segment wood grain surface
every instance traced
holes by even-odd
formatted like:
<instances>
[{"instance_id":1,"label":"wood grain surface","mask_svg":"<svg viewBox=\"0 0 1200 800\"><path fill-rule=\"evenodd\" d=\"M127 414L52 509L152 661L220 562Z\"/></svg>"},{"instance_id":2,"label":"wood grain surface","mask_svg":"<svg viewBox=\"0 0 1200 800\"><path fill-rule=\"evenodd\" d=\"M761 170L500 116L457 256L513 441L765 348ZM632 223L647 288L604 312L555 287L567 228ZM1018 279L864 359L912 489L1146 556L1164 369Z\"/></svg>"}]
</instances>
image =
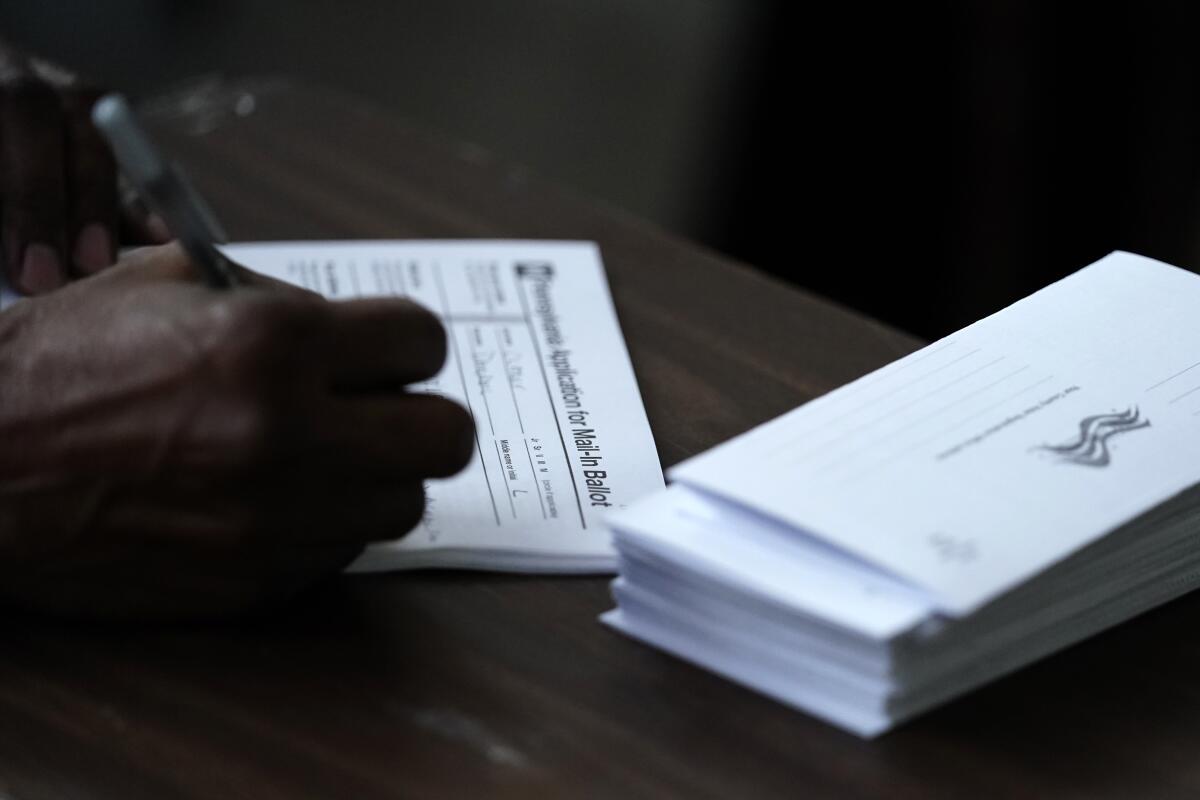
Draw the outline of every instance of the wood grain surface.
<instances>
[{"instance_id":1,"label":"wood grain surface","mask_svg":"<svg viewBox=\"0 0 1200 800\"><path fill-rule=\"evenodd\" d=\"M611 604L605 579L422 573L340 579L271 618L231 625L176 627L88 627L0 616L0 799L85 798L700 797L1139 797L1200 795L1200 649L1193 635L1200 599L1186 598L936 711L875 742L864 742L622 637L595 622ZM160 100L148 108L163 144L183 162L237 239L475 237L590 239L599 242L662 461L667 466L916 348L919 341L672 237L616 210L583 200L473 146L451 146L357 100L281 81L245 81ZM797 210L795 258L805 259L803 215ZM919 268L918 254L897 253L897 268ZM815 269L854 270L852 251L843 262L815 265Z\"/></svg>"}]
</instances>

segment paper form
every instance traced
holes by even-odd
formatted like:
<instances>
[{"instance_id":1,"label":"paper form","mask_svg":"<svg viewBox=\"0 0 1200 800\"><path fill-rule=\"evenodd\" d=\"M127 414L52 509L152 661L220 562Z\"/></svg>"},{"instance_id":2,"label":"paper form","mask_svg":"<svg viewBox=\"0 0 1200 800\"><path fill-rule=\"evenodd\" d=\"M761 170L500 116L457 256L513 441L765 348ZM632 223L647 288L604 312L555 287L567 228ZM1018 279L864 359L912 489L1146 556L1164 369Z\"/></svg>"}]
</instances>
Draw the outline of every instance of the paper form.
<instances>
[{"instance_id":1,"label":"paper form","mask_svg":"<svg viewBox=\"0 0 1200 800\"><path fill-rule=\"evenodd\" d=\"M615 555L600 517L664 486L656 451L607 287L598 250L592 243L471 241L467 242L382 241L378 242L295 242L238 244L223 248L231 258L261 273L311 289L335 300L359 297L404 296L424 305L441 317L448 334L448 359L439 376L412 389L440 394L466 405L476 421L476 452L467 468L453 479L428 482L426 518L404 540L371 548L354 568L372 570L422 566L454 566L527 571L614 571Z\"/></svg>"},{"instance_id":2,"label":"paper form","mask_svg":"<svg viewBox=\"0 0 1200 800\"><path fill-rule=\"evenodd\" d=\"M1200 276L1128 253L1115 253L1004 310L673 469L671 477L706 492L756 509L929 591L943 612L965 614L1200 480Z\"/></svg>"}]
</instances>

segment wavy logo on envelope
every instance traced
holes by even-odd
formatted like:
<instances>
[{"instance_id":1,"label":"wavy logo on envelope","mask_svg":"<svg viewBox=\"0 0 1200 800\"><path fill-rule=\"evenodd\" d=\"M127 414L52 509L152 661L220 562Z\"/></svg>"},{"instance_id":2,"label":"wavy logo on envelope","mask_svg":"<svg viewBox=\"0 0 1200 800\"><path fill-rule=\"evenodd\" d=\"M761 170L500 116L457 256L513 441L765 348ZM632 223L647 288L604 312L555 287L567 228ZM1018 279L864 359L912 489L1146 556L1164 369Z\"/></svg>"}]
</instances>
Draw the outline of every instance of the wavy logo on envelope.
<instances>
[{"instance_id":1,"label":"wavy logo on envelope","mask_svg":"<svg viewBox=\"0 0 1200 800\"><path fill-rule=\"evenodd\" d=\"M1150 421L1142 417L1138 408L1134 406L1125 411L1089 416L1080 421L1078 436L1071 440L1057 445L1043 445L1034 449L1049 453L1061 461L1091 467L1106 467L1112 462L1108 441L1115 436L1150 426Z\"/></svg>"}]
</instances>

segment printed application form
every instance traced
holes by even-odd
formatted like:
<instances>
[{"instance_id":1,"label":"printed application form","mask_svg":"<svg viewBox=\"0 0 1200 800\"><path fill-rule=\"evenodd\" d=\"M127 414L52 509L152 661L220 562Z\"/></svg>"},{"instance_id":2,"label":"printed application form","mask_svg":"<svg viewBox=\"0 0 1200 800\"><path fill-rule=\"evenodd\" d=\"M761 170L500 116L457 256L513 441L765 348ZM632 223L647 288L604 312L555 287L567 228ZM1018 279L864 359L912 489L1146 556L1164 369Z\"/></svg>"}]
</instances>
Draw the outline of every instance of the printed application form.
<instances>
[{"instance_id":1,"label":"printed application form","mask_svg":"<svg viewBox=\"0 0 1200 800\"><path fill-rule=\"evenodd\" d=\"M616 556L601 516L664 486L657 454L607 286L597 246L580 242L451 241L237 243L222 248L232 259L263 274L304 287L337 301L359 297L406 296L438 314L447 329L447 363L437 377L411 389L439 394L464 404L476 422L476 452L467 468L456 477L428 483L426 518L405 539L372 547L351 569L365 571L442 566L516 571L609 572L615 570Z\"/></svg>"}]
</instances>

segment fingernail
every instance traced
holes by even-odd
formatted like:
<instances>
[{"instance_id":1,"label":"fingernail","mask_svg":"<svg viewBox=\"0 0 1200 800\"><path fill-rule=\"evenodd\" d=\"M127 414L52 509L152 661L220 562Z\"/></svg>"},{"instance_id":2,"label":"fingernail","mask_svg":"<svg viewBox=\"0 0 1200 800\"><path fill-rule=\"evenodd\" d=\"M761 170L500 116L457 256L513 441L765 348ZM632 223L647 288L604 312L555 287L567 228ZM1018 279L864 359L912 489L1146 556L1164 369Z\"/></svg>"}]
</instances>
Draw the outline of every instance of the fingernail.
<instances>
[{"instance_id":1,"label":"fingernail","mask_svg":"<svg viewBox=\"0 0 1200 800\"><path fill-rule=\"evenodd\" d=\"M90 223L82 228L76 240L73 256L76 267L86 272L91 273L99 271L112 264L112 241L107 229L99 223Z\"/></svg>"},{"instance_id":2,"label":"fingernail","mask_svg":"<svg viewBox=\"0 0 1200 800\"><path fill-rule=\"evenodd\" d=\"M29 294L41 294L55 289L62 285L64 276L57 253L48 245L34 242L26 247L18 280L19 288Z\"/></svg>"}]
</instances>

